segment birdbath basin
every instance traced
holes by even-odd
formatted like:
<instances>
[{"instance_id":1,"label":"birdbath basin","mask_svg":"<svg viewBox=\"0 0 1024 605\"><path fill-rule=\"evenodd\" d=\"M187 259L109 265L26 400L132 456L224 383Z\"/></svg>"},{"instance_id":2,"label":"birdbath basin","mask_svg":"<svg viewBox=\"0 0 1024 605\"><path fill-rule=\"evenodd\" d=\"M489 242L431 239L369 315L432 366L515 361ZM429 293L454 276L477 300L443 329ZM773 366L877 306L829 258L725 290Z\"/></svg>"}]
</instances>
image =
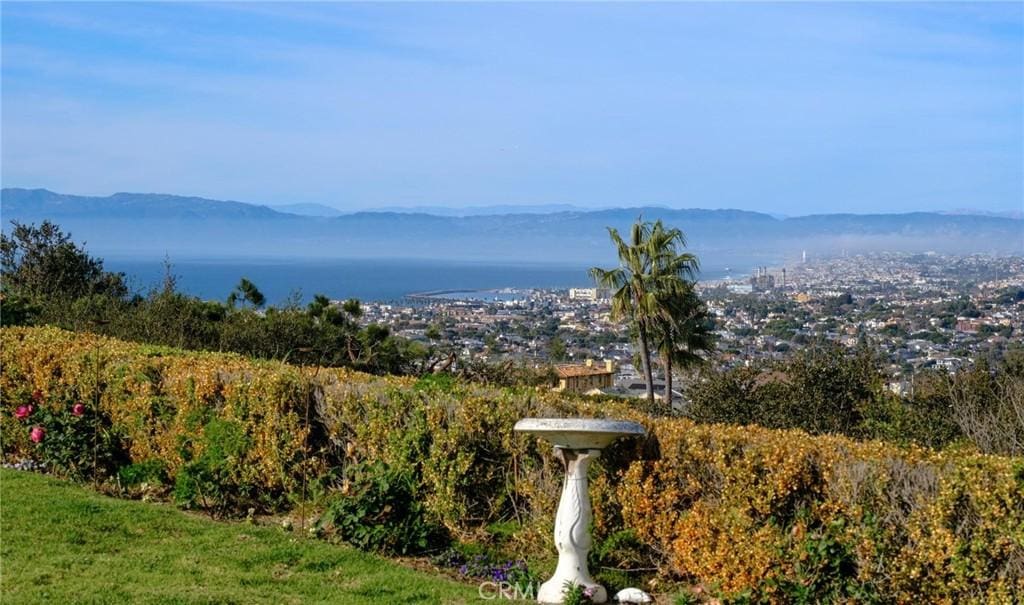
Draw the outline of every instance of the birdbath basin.
<instances>
[{"instance_id":1,"label":"birdbath basin","mask_svg":"<svg viewBox=\"0 0 1024 605\"><path fill-rule=\"evenodd\" d=\"M526 418L517 422L513 430L539 436L559 448L575 450L590 449L603 449L620 437L634 435L643 435L645 431L638 423L626 421L582 418Z\"/></svg>"},{"instance_id":2,"label":"birdbath basin","mask_svg":"<svg viewBox=\"0 0 1024 605\"><path fill-rule=\"evenodd\" d=\"M591 462L600 455L600 451L620 437L644 435L644 429L639 423L617 420L557 418L529 418L518 421L514 431L536 435L553 444L557 455L567 468L555 521L554 539L559 555L558 563L553 577L541 585L537 597L540 603L560 604L564 602L564 592L569 584L582 585L593 603L607 602L607 591L590 577L586 558L591 547L591 530L592 514L588 488L587 471Z\"/></svg>"}]
</instances>

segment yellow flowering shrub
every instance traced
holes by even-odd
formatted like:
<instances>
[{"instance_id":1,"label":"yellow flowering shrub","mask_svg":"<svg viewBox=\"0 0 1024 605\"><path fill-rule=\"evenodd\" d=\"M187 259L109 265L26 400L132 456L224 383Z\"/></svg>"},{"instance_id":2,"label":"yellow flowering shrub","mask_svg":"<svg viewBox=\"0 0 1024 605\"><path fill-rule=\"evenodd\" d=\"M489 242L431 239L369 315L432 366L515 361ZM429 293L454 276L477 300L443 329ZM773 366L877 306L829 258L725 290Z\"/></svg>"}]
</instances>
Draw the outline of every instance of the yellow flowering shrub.
<instances>
[{"instance_id":1,"label":"yellow flowering shrub","mask_svg":"<svg viewBox=\"0 0 1024 605\"><path fill-rule=\"evenodd\" d=\"M5 456L30 456L33 444L14 431L13 408L35 392L69 394L91 401L99 393L100 405L124 439L133 462L161 460L172 477L201 452L203 429L214 419L242 427L249 448L234 464L235 480L255 489L284 495L294 491L302 469L314 474L359 463L382 463L416 478L415 496L433 519L462 541L489 540L485 527L497 521L515 521L518 529L508 544L524 556L551 555L550 535L563 475L545 442L512 432L516 419L531 416L614 417L638 421L648 429L647 439L620 442L605 452L592 469L595 545L629 531L664 580L698 582L737 602L1013 603L1024 595L1024 461L954 449L941 451L747 426L700 424L685 419L649 416L622 401L567 396L536 388L499 389L438 378L378 377L334 368L303 368L222 354L184 352L47 328L0 329L0 392Z\"/></svg>"},{"instance_id":2,"label":"yellow flowering shrub","mask_svg":"<svg viewBox=\"0 0 1024 605\"><path fill-rule=\"evenodd\" d=\"M254 361L233 355L182 352L171 349L132 344L88 334L75 334L54 328L3 328L0 356L0 397L6 402L25 401L27 391L39 389L47 400L56 391L74 391L79 398L93 403L98 398L100 407L127 444L132 461L161 460L172 478L187 459L201 454L203 427L213 418L240 422L251 444L244 459L233 461L241 480L255 488L278 494L290 490L295 480L294 468L300 458L307 429L301 421L301 403L308 398L309 381L298 369L277 363ZM0 421L10 425L12 421L6 413ZM5 454L19 454L11 448L5 448ZM26 448L25 443L9 445Z\"/></svg>"},{"instance_id":3,"label":"yellow flowering shrub","mask_svg":"<svg viewBox=\"0 0 1024 605\"><path fill-rule=\"evenodd\" d=\"M1024 468L1023 461L958 451L940 452L827 436L811 437L799 431L694 424L682 419L657 422L655 433L661 448L662 460L631 464L620 485L624 523L667 555L668 572L718 585L728 595L763 586L760 600L789 603L793 595L780 589L804 572L807 581L822 580L822 570L807 568L809 538L838 550L851 567L850 571L834 570L845 586L829 586L837 600L861 601L869 593L898 602L1010 602L1024 593Z\"/></svg>"}]
</instances>

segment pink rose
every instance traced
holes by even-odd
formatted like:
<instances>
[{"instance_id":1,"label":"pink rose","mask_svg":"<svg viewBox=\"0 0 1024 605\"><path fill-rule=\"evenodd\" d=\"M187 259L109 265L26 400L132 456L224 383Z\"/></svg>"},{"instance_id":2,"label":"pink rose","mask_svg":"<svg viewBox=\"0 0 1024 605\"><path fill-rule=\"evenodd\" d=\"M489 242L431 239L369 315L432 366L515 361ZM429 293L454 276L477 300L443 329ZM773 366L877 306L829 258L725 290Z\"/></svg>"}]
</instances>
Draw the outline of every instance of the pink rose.
<instances>
[{"instance_id":1,"label":"pink rose","mask_svg":"<svg viewBox=\"0 0 1024 605\"><path fill-rule=\"evenodd\" d=\"M30 434L30 438L34 443L38 443L42 442L45 436L45 430L44 428L36 426L31 429Z\"/></svg>"},{"instance_id":2,"label":"pink rose","mask_svg":"<svg viewBox=\"0 0 1024 605\"><path fill-rule=\"evenodd\" d=\"M38 389L37 389L33 391L32 396L33 399L38 402L42 400L43 398L43 393Z\"/></svg>"},{"instance_id":3,"label":"pink rose","mask_svg":"<svg viewBox=\"0 0 1024 605\"><path fill-rule=\"evenodd\" d=\"M32 412L32 406L27 406L23 405L17 407L14 414L16 418L21 419L27 418Z\"/></svg>"},{"instance_id":4,"label":"pink rose","mask_svg":"<svg viewBox=\"0 0 1024 605\"><path fill-rule=\"evenodd\" d=\"M71 411L74 416L82 416L85 411L85 406L80 402L73 404Z\"/></svg>"}]
</instances>

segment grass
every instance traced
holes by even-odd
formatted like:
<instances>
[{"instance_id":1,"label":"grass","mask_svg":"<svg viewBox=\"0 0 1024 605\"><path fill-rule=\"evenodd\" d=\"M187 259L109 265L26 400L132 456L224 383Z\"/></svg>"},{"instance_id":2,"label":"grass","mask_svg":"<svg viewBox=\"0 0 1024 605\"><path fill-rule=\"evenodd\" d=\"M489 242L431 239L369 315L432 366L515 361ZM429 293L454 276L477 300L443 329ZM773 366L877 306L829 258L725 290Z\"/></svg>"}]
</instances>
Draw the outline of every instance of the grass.
<instances>
[{"instance_id":1,"label":"grass","mask_svg":"<svg viewBox=\"0 0 1024 605\"><path fill-rule=\"evenodd\" d=\"M297 537L278 528L214 521L179 511L168 505L109 498L76 485L45 476L3 469L0 473L0 600L5 604L26 603L467 603L479 600L476 588L400 566L393 562L343 546Z\"/></svg>"}]
</instances>

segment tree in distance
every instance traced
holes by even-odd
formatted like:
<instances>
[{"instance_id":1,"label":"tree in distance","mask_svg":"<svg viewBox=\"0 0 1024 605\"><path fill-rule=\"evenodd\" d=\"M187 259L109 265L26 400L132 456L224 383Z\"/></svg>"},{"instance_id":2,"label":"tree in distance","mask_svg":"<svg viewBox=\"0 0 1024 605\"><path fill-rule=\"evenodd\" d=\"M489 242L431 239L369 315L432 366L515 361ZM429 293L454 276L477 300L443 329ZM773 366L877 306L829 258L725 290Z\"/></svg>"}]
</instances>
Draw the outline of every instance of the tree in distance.
<instances>
[{"instance_id":1,"label":"tree in distance","mask_svg":"<svg viewBox=\"0 0 1024 605\"><path fill-rule=\"evenodd\" d=\"M694 305L699 303L699 298L686 292L693 290L693 281L700 263L694 254L679 251L686 246L685 237L680 229L666 228L662 221L646 222L639 218L631 228L629 241L624 240L617 229L608 227L609 235L617 251L619 266L611 269L591 268L590 274L598 286L612 290L612 319L628 321L631 330L636 336L648 403L654 404L653 375L651 356L652 339L658 336L658 349L673 352L683 344L681 328L691 330L696 326L686 323L699 316ZM665 370L670 373L673 355L669 354ZM666 395L666 403L671 406L671 389L669 385ZM698 345L696 338L692 344Z\"/></svg>"}]
</instances>

